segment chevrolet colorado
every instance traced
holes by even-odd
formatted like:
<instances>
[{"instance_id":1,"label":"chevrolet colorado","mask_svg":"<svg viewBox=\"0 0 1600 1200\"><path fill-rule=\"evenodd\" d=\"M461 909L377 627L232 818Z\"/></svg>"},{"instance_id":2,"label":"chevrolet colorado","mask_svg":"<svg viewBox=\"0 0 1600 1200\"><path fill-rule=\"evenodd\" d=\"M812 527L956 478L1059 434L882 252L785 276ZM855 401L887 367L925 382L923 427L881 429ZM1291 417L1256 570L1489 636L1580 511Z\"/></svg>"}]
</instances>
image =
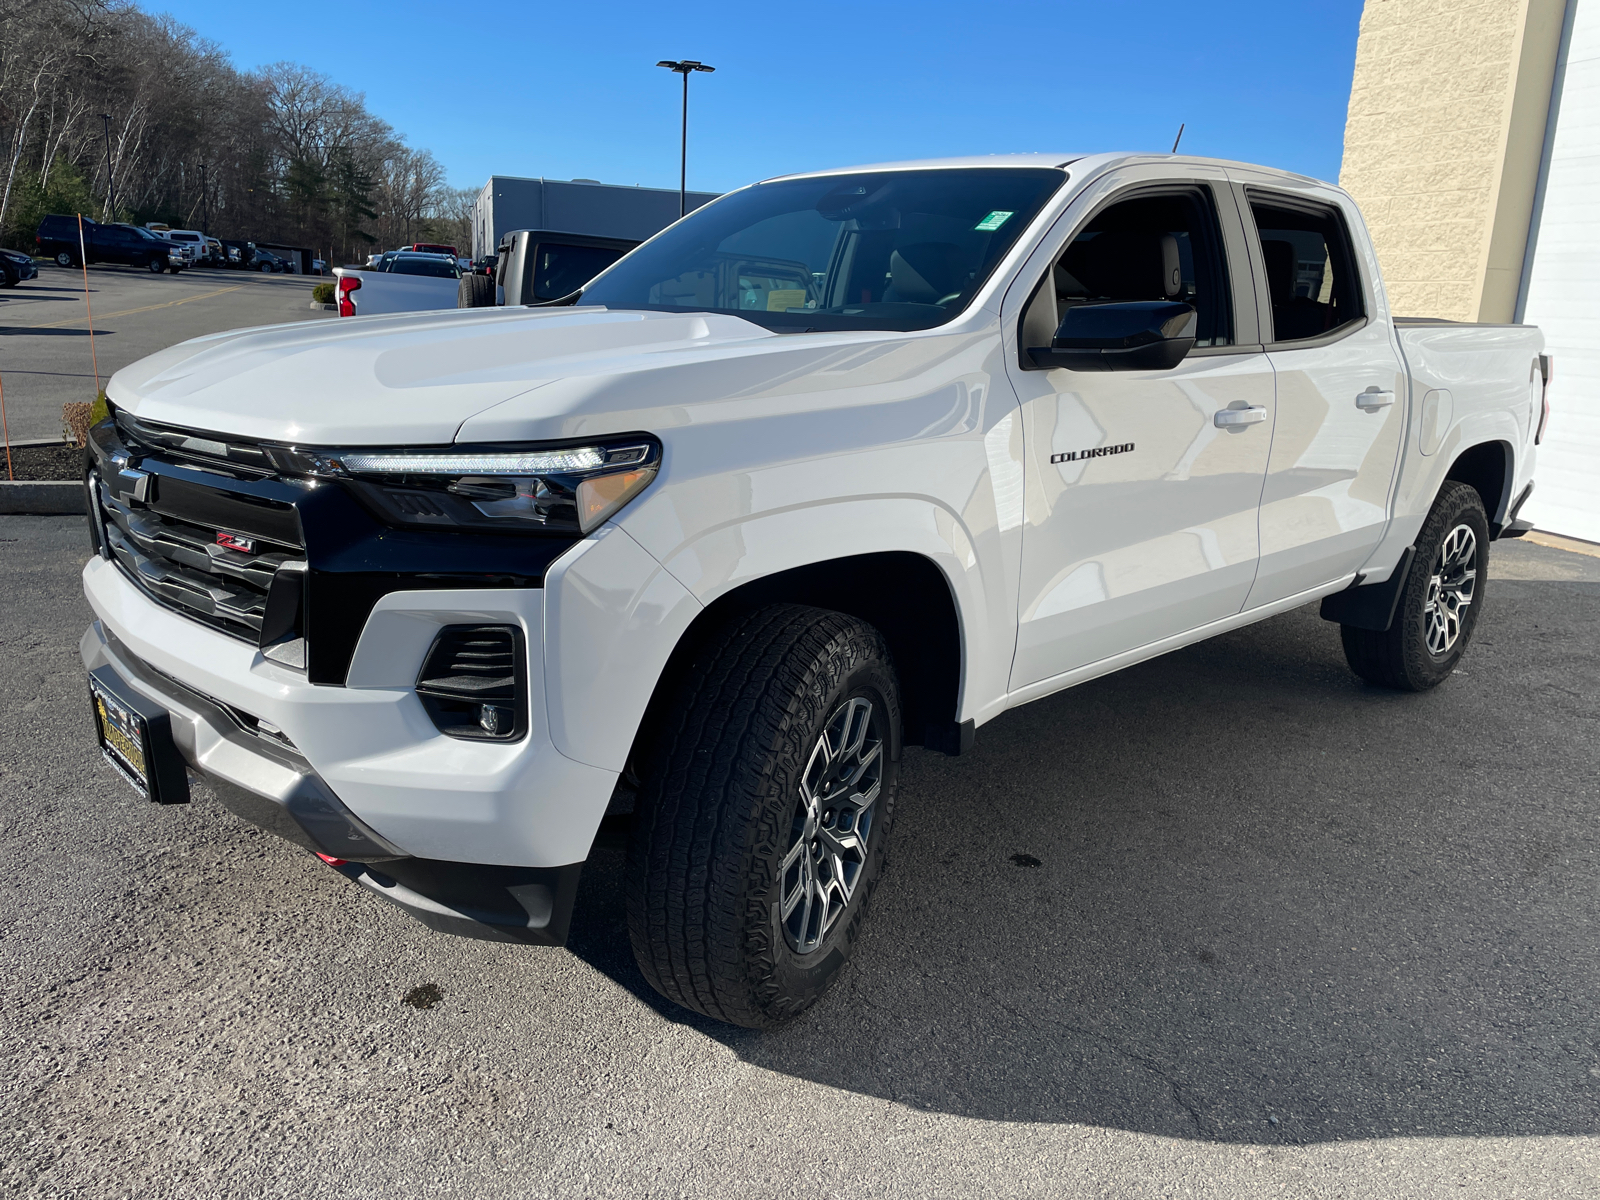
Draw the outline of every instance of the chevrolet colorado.
<instances>
[{"instance_id":1,"label":"chevrolet colorado","mask_svg":"<svg viewBox=\"0 0 1600 1200\"><path fill-rule=\"evenodd\" d=\"M86 469L94 553L82 576L96 618L81 642L104 757L152 801L185 802L191 781L437 930L546 944L564 941L580 870L606 812L633 812L627 904L633 948L648 980L670 999L726 1022L769 1026L813 1005L854 949L890 843L904 746L961 754L980 726L1018 705L1213 635L1319 600L1358 676L1383 687L1426 690L1452 673L1484 609L1490 541L1522 532L1551 368L1536 328L1393 319L1357 206L1335 186L1275 170L1177 155L1007 156L874 166L769 179L701 207L558 301L259 328L198 338L117 372Z\"/></svg>"}]
</instances>

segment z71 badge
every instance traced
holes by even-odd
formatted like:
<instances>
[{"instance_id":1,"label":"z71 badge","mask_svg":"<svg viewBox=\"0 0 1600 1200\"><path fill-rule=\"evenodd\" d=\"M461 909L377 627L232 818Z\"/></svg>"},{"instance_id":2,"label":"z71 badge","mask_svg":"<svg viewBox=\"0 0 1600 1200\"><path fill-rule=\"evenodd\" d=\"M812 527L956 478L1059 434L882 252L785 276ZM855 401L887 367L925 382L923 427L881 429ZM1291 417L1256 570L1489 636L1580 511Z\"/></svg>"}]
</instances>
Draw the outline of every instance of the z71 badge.
<instances>
[{"instance_id":1,"label":"z71 badge","mask_svg":"<svg viewBox=\"0 0 1600 1200\"><path fill-rule=\"evenodd\" d=\"M247 553L252 553L254 549L254 539L243 535L220 531L218 531L215 540L217 545L226 549Z\"/></svg>"},{"instance_id":2,"label":"z71 badge","mask_svg":"<svg viewBox=\"0 0 1600 1200\"><path fill-rule=\"evenodd\" d=\"M1050 458L1050 464L1057 464L1085 460L1130 452L1135 448L1135 443L1127 443L1087 448L1082 450L1052 454Z\"/></svg>"}]
</instances>

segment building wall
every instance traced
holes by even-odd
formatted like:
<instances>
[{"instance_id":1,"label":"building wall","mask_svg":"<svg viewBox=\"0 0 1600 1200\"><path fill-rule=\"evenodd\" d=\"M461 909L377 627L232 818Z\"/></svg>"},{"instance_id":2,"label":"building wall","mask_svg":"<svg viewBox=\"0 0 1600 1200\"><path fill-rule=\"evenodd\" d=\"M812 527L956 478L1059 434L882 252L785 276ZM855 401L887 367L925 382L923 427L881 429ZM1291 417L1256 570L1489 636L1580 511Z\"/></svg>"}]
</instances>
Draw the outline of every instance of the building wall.
<instances>
[{"instance_id":1,"label":"building wall","mask_svg":"<svg viewBox=\"0 0 1600 1200\"><path fill-rule=\"evenodd\" d=\"M1503 322L1514 316L1566 0L1367 0L1361 22L1340 179L1363 209L1380 260L1390 300L1397 314Z\"/></svg>"},{"instance_id":2,"label":"building wall","mask_svg":"<svg viewBox=\"0 0 1600 1200\"><path fill-rule=\"evenodd\" d=\"M1574 0L1567 42L1559 69L1558 99L1553 114L1544 188L1533 232L1522 319L1540 326L1556 365L1550 389L1552 415L1536 466L1536 491L1523 513L1543 529L1600 543L1600 292L1595 285L1600 276L1600 0Z\"/></svg>"},{"instance_id":3,"label":"building wall","mask_svg":"<svg viewBox=\"0 0 1600 1200\"><path fill-rule=\"evenodd\" d=\"M518 229L539 229L643 241L679 219L680 193L676 190L609 185L585 181L569 181L493 176L480 193L472 214L474 258L495 253L501 236ZM688 192L684 198L690 212L717 197L714 193Z\"/></svg>"}]
</instances>

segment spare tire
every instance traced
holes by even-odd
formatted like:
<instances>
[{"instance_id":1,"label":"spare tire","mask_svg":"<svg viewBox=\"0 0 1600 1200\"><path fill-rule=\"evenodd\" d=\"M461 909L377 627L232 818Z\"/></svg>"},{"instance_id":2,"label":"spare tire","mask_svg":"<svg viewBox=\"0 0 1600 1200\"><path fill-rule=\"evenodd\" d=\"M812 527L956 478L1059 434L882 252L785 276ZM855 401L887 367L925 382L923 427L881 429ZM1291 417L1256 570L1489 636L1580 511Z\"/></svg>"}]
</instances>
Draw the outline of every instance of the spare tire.
<instances>
[{"instance_id":1,"label":"spare tire","mask_svg":"<svg viewBox=\"0 0 1600 1200\"><path fill-rule=\"evenodd\" d=\"M458 286L457 308L493 307L496 302L496 285L493 277L475 273L462 276Z\"/></svg>"}]
</instances>

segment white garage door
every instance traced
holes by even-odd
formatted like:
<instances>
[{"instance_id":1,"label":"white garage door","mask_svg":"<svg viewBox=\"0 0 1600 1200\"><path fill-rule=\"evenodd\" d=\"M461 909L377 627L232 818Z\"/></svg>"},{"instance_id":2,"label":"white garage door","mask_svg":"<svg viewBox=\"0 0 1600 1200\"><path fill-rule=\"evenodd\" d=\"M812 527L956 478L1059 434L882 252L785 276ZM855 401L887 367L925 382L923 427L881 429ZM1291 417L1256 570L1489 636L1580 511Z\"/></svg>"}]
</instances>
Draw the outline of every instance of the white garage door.
<instances>
[{"instance_id":1,"label":"white garage door","mask_svg":"<svg viewBox=\"0 0 1600 1200\"><path fill-rule=\"evenodd\" d=\"M1600 542L1600 0L1577 0L1572 29L1523 319L1542 327L1556 366L1551 398L1554 412L1538 458L1535 493L1523 514L1549 532Z\"/></svg>"}]
</instances>

